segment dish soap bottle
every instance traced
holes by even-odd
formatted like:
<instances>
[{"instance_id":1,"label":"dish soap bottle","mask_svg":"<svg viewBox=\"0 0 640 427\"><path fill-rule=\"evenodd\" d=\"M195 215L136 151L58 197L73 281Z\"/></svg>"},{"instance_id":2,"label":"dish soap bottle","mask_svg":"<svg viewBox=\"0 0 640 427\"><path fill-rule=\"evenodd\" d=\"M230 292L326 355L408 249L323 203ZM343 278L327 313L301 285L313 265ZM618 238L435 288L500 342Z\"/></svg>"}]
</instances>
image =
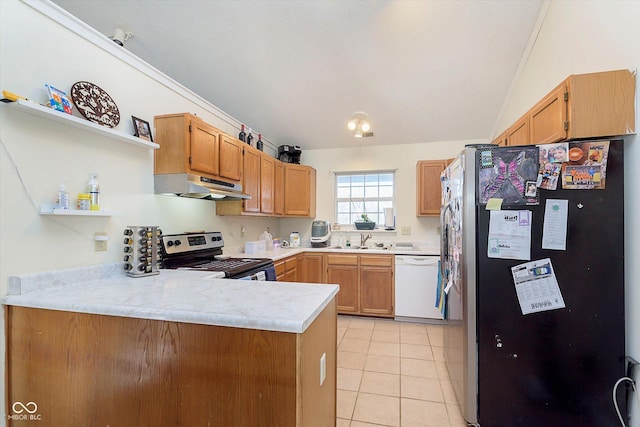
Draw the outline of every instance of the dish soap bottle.
<instances>
[{"instance_id":1,"label":"dish soap bottle","mask_svg":"<svg viewBox=\"0 0 640 427\"><path fill-rule=\"evenodd\" d=\"M100 187L97 181L97 174L95 173L90 174L90 179L87 186L87 191L90 195L90 210L95 211L100 211L100 201L99 199Z\"/></svg>"},{"instance_id":2,"label":"dish soap bottle","mask_svg":"<svg viewBox=\"0 0 640 427\"><path fill-rule=\"evenodd\" d=\"M64 183L63 183L59 185L59 190L57 194L57 198L56 205L59 209L68 210L69 208L69 195L67 191Z\"/></svg>"}]
</instances>

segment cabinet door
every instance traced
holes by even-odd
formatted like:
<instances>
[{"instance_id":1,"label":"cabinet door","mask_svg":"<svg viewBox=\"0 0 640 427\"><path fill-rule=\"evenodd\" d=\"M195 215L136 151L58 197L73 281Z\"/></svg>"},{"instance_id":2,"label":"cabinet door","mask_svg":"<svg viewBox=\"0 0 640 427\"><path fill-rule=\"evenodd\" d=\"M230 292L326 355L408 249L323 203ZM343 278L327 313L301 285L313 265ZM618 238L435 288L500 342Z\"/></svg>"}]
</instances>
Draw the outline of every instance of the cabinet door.
<instances>
[{"instance_id":1,"label":"cabinet door","mask_svg":"<svg viewBox=\"0 0 640 427\"><path fill-rule=\"evenodd\" d=\"M244 156L243 163L244 167L243 174L243 191L251 196L251 199L243 201L243 210L246 212L260 212L260 178L261 152L248 146L244 147Z\"/></svg>"},{"instance_id":2,"label":"cabinet door","mask_svg":"<svg viewBox=\"0 0 640 427\"><path fill-rule=\"evenodd\" d=\"M431 216L440 215L441 197L441 187L440 176L446 165L446 160L435 160L431 161L418 161L416 174L417 178L417 216Z\"/></svg>"},{"instance_id":3,"label":"cabinet door","mask_svg":"<svg viewBox=\"0 0 640 427\"><path fill-rule=\"evenodd\" d=\"M214 128L199 120L192 120L190 127L191 136L190 141L190 158L189 156L190 169L193 171L211 175L218 176L219 172L218 163L218 157L219 153L218 146L218 142L219 132Z\"/></svg>"},{"instance_id":4,"label":"cabinet door","mask_svg":"<svg viewBox=\"0 0 640 427\"><path fill-rule=\"evenodd\" d=\"M360 309L359 304L359 280L358 255L337 255L329 254L327 257L327 283L340 285L340 289L337 295L337 308L339 312L348 313L358 313Z\"/></svg>"},{"instance_id":5,"label":"cabinet door","mask_svg":"<svg viewBox=\"0 0 640 427\"><path fill-rule=\"evenodd\" d=\"M260 211L263 213L274 214L274 198L275 176L275 159L272 157L265 154L261 154L260 181Z\"/></svg>"},{"instance_id":6,"label":"cabinet door","mask_svg":"<svg viewBox=\"0 0 640 427\"><path fill-rule=\"evenodd\" d=\"M276 159L275 162L275 168L274 191L274 215L278 215L280 216L284 214L284 195L285 189L284 185L285 179L285 168L284 163Z\"/></svg>"},{"instance_id":7,"label":"cabinet door","mask_svg":"<svg viewBox=\"0 0 640 427\"><path fill-rule=\"evenodd\" d=\"M285 198L284 202L285 206L284 210L285 215L307 217L315 217L315 169L308 166L293 164L285 164Z\"/></svg>"},{"instance_id":8,"label":"cabinet door","mask_svg":"<svg viewBox=\"0 0 640 427\"><path fill-rule=\"evenodd\" d=\"M306 253L300 257L300 262L298 266L298 278L300 282L311 283L324 283L324 276L323 274L324 270L323 266L324 258L322 254L310 253Z\"/></svg>"},{"instance_id":9,"label":"cabinet door","mask_svg":"<svg viewBox=\"0 0 640 427\"><path fill-rule=\"evenodd\" d=\"M393 272L390 267L382 267L360 266L360 310L362 314L382 315L393 316L394 312L394 291Z\"/></svg>"},{"instance_id":10,"label":"cabinet door","mask_svg":"<svg viewBox=\"0 0 640 427\"><path fill-rule=\"evenodd\" d=\"M529 127L529 121L528 114L522 117L508 129L507 129L506 133L507 145L510 146L528 145L530 136Z\"/></svg>"},{"instance_id":11,"label":"cabinet door","mask_svg":"<svg viewBox=\"0 0 640 427\"><path fill-rule=\"evenodd\" d=\"M566 139L567 129L567 107L565 97L567 92L566 85L562 84L544 98L530 110L529 127L530 125L530 144L537 144L552 143Z\"/></svg>"},{"instance_id":12,"label":"cabinet door","mask_svg":"<svg viewBox=\"0 0 640 427\"><path fill-rule=\"evenodd\" d=\"M219 176L240 182L242 177L242 142L226 134L220 134L219 161Z\"/></svg>"},{"instance_id":13,"label":"cabinet door","mask_svg":"<svg viewBox=\"0 0 640 427\"><path fill-rule=\"evenodd\" d=\"M505 131L493 140L492 143L493 144L500 146L506 146L507 144L507 135L506 131Z\"/></svg>"}]
</instances>

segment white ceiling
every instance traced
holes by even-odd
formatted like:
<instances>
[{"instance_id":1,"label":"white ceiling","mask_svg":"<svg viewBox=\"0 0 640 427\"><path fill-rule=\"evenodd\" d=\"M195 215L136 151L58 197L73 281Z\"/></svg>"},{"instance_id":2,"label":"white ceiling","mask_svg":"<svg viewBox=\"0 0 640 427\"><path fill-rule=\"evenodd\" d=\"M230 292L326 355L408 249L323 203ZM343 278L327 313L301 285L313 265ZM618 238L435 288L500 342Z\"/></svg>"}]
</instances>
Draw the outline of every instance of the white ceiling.
<instances>
[{"instance_id":1,"label":"white ceiling","mask_svg":"<svg viewBox=\"0 0 640 427\"><path fill-rule=\"evenodd\" d=\"M490 138L504 100L536 25L543 0L135 0L53 0L57 4L105 35L111 35L117 26L135 35L124 44L127 49L278 145L287 144L299 145L304 149ZM358 140L349 134L345 124L356 110L368 113L375 136Z\"/></svg>"}]
</instances>

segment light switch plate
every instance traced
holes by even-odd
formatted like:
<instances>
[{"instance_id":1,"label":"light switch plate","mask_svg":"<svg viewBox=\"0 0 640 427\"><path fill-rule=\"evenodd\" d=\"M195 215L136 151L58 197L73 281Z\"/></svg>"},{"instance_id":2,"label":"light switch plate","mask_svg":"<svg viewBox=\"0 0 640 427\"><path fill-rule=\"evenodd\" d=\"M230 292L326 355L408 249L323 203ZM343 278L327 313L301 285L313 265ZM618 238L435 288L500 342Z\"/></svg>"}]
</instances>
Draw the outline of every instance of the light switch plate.
<instances>
[{"instance_id":1,"label":"light switch plate","mask_svg":"<svg viewBox=\"0 0 640 427\"><path fill-rule=\"evenodd\" d=\"M411 227L409 226L405 226L401 227L401 235L411 235Z\"/></svg>"}]
</instances>

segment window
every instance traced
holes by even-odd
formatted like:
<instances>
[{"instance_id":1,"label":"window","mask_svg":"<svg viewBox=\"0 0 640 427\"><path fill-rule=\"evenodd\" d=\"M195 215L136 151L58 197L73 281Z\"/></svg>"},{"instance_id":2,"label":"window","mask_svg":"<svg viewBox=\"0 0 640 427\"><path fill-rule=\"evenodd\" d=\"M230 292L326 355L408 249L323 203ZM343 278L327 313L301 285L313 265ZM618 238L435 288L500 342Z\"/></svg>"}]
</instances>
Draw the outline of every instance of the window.
<instances>
[{"instance_id":1,"label":"window","mask_svg":"<svg viewBox=\"0 0 640 427\"><path fill-rule=\"evenodd\" d=\"M351 224L358 220L362 220L362 215L366 214L370 220L379 224L384 224L384 208L393 208L395 191L395 171L380 171L376 172L363 172L335 173L336 217L336 222L342 224Z\"/></svg>"}]
</instances>

